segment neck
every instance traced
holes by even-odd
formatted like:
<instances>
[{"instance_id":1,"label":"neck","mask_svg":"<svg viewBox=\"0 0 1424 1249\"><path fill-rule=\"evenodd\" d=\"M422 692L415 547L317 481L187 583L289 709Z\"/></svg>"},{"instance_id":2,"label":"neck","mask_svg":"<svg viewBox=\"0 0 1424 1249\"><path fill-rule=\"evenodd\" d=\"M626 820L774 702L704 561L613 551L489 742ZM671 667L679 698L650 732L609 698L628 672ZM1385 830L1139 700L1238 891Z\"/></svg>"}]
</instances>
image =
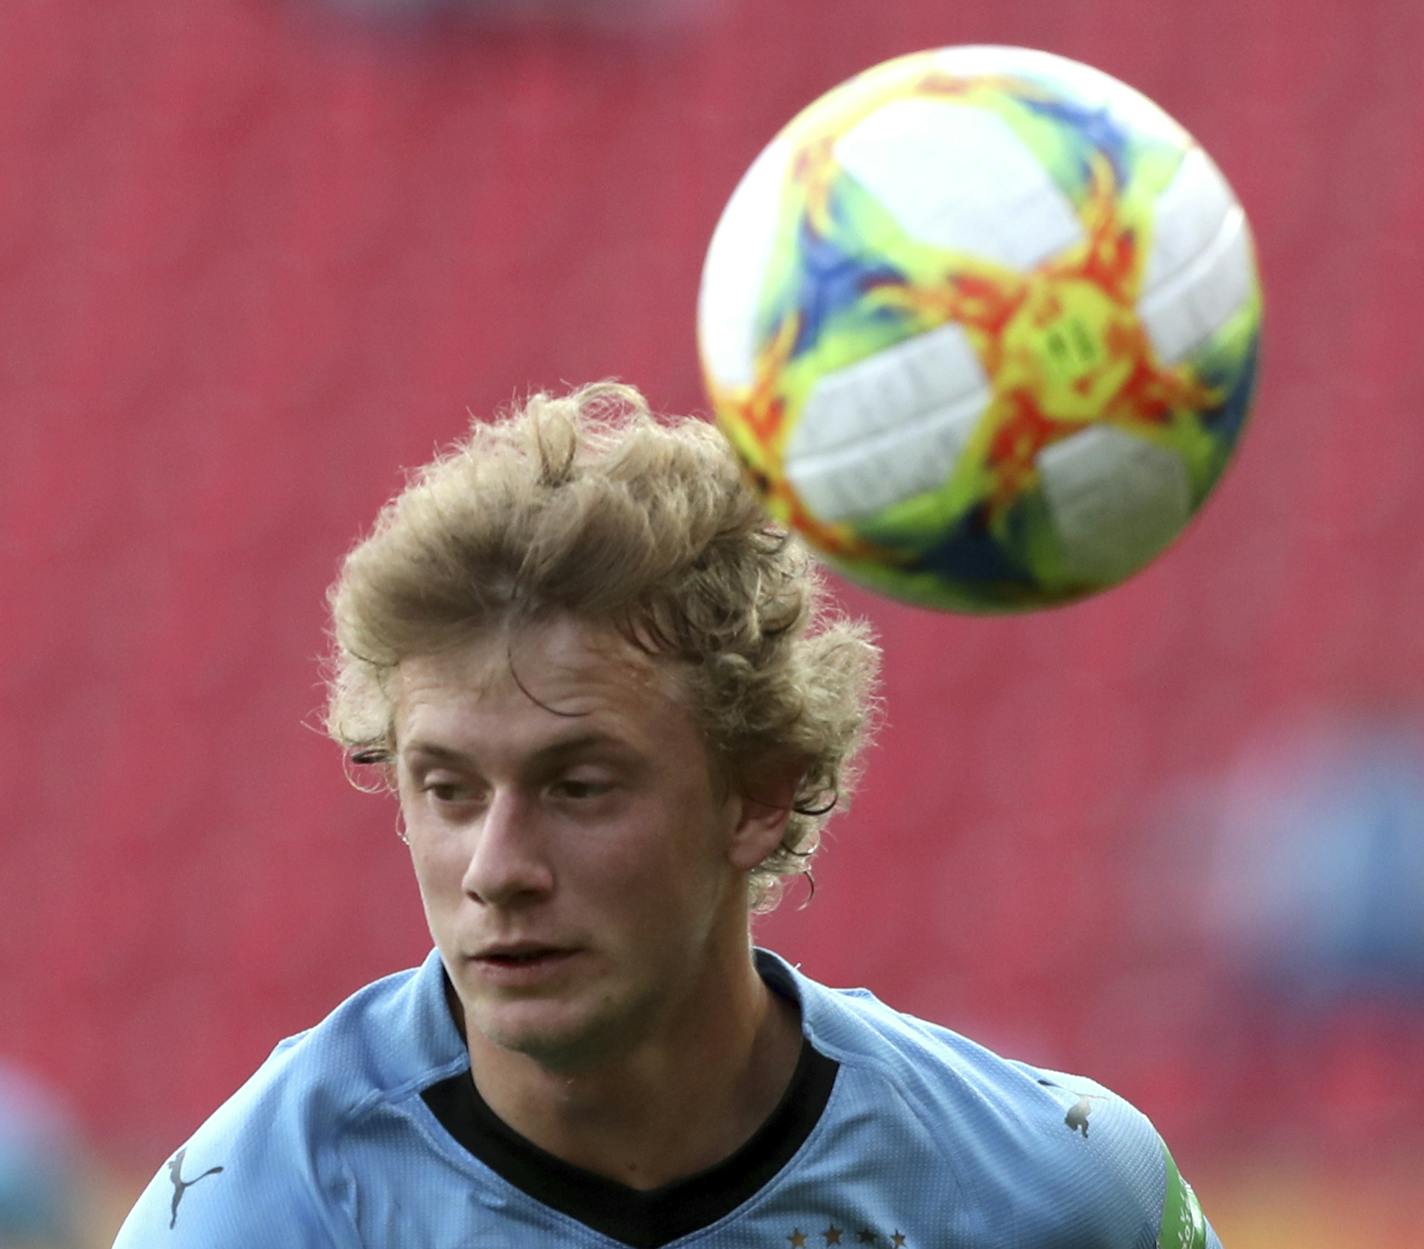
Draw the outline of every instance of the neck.
<instances>
[{"instance_id":1,"label":"neck","mask_svg":"<svg viewBox=\"0 0 1424 1249\"><path fill-rule=\"evenodd\" d=\"M688 1010L658 1034L604 1061L575 1070L552 1070L526 1055L493 1047L470 1029L469 1040L476 1085L487 1104L506 1123L540 1148L570 1163L642 1191L656 1188L714 1166L746 1142L772 1113L788 1085L800 1053L801 1035L795 1006L771 992L757 974L746 947L733 975L715 977L689 991Z\"/></svg>"}]
</instances>

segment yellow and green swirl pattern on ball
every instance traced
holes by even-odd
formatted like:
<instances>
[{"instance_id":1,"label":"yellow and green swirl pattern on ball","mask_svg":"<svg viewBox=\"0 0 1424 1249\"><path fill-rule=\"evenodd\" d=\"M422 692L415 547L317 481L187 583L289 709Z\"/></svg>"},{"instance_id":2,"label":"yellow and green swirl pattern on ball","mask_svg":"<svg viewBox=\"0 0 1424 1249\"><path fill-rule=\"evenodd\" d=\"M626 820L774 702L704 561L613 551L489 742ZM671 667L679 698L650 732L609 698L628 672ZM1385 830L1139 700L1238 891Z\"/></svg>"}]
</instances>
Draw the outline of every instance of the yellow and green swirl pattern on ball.
<instances>
[{"instance_id":1,"label":"yellow and green swirl pattern on ball","mask_svg":"<svg viewBox=\"0 0 1424 1249\"><path fill-rule=\"evenodd\" d=\"M799 530L833 566L877 590L918 603L961 611L1013 611L1066 603L1118 583L1158 556L1204 502L1232 455L1250 409L1261 323L1261 296L1249 226L1222 174L1189 134L1144 96L1105 74L1061 57L1022 49L971 47L924 52L884 63L838 87L801 112L755 160L728 203L708 251L699 303L699 338L705 381L717 416L777 518Z\"/></svg>"}]
</instances>

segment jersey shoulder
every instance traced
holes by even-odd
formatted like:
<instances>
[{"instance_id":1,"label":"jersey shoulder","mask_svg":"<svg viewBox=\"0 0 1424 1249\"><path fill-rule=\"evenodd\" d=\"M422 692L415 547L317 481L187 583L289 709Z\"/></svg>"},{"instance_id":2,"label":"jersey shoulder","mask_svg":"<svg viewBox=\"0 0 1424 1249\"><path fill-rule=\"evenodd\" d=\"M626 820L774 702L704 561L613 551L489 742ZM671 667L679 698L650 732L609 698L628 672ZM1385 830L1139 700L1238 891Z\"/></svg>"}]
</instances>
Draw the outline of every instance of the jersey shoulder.
<instances>
[{"instance_id":1,"label":"jersey shoulder","mask_svg":"<svg viewBox=\"0 0 1424 1249\"><path fill-rule=\"evenodd\" d=\"M352 1125L386 1102L416 1095L423 1084L468 1062L463 1043L445 1008L438 956L433 952L421 967L386 977L356 992L315 1027L281 1041L257 1071L159 1168L122 1226L114 1249L144 1249L155 1244L170 1249L247 1249L255 1243L281 1244L296 1249L324 1249L353 1243L351 1213L355 1185L341 1146Z\"/></svg>"},{"instance_id":2,"label":"jersey shoulder","mask_svg":"<svg viewBox=\"0 0 1424 1249\"><path fill-rule=\"evenodd\" d=\"M786 967L802 1006L803 1020L814 1045L840 1063L847 1087L838 1090L851 1112L883 1125L886 1155L908 1139L933 1159L962 1202L973 1206L987 1225L1024 1228L1024 1244L1065 1244L1106 1249L1220 1249L1188 1185L1179 1176L1167 1148L1150 1120L1126 1099L1094 1080L1008 1059L950 1029L892 1009L864 989L828 989Z\"/></svg>"}]
</instances>

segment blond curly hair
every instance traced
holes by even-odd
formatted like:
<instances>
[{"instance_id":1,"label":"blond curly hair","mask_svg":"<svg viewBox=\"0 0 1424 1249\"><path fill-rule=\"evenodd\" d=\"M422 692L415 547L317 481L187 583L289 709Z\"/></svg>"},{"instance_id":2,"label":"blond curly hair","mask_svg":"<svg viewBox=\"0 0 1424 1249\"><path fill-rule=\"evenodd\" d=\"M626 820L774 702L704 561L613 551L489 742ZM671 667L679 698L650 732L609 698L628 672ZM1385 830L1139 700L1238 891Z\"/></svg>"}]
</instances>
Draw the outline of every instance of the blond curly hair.
<instances>
[{"instance_id":1,"label":"blond curly hair","mask_svg":"<svg viewBox=\"0 0 1424 1249\"><path fill-rule=\"evenodd\" d=\"M327 732L359 763L385 764L387 784L395 747L391 678L404 658L437 650L484 631L560 615L612 625L647 653L678 662L714 759L731 783L754 787L760 764L783 760L801 775L781 844L750 876L753 909L769 910L780 897L783 877L806 873L829 813L847 802L871 720L880 654L866 626L830 610L817 570L798 540L767 518L723 435L699 418L656 419L637 389L605 381L556 397L541 393L493 423L474 422L467 437L414 474L404 490L382 509L372 532L349 553L329 594L333 643L328 672Z\"/></svg>"}]
</instances>

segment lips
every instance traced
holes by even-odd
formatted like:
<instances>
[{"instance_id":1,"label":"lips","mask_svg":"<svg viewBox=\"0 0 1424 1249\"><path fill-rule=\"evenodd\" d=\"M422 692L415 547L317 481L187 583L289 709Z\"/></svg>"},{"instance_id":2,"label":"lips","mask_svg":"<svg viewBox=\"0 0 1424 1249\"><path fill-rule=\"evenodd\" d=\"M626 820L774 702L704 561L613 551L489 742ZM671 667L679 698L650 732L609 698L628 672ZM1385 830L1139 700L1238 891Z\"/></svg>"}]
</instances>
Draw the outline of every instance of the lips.
<instances>
[{"instance_id":1,"label":"lips","mask_svg":"<svg viewBox=\"0 0 1424 1249\"><path fill-rule=\"evenodd\" d=\"M562 955L572 952L565 948L535 943L522 942L494 945L486 947L473 956L478 960L514 964L531 962L538 959Z\"/></svg>"},{"instance_id":2,"label":"lips","mask_svg":"<svg viewBox=\"0 0 1424 1249\"><path fill-rule=\"evenodd\" d=\"M484 984L503 990L521 992L541 991L552 981L559 977L563 969L579 955L579 949L528 942L493 944L483 948L469 960L471 967Z\"/></svg>"}]
</instances>

